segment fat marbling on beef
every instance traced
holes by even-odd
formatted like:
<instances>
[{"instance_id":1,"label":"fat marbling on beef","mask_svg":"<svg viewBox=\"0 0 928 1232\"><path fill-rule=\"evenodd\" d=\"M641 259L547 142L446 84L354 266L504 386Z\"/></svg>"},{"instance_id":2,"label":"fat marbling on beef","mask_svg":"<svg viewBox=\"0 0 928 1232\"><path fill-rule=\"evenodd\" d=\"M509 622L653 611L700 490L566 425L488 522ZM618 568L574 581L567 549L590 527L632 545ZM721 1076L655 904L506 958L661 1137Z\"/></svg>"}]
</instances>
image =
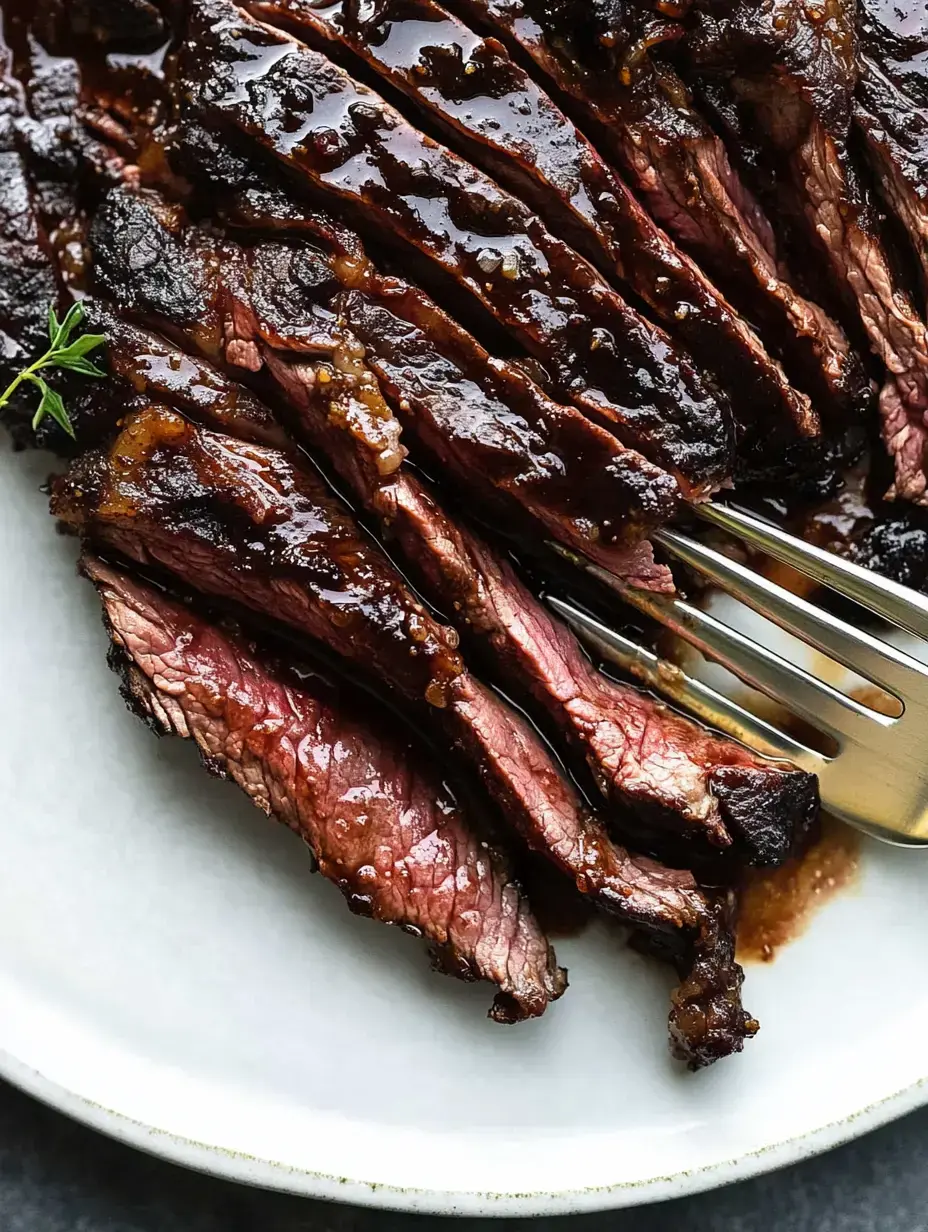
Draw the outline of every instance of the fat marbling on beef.
<instances>
[{"instance_id":1,"label":"fat marbling on beef","mask_svg":"<svg viewBox=\"0 0 928 1232\"><path fill-rule=\"evenodd\" d=\"M501 854L480 838L418 750L405 743L393 724L353 714L345 701L316 675L295 676L266 662L242 637L207 622L169 597L90 556L81 565L99 591L113 645L111 663L123 675L126 700L158 732L194 740L209 771L234 780L261 810L285 823L307 842L322 874L340 889L353 912L400 926L428 941L436 968L464 979L488 980L499 988L489 1016L505 1024L538 1016L566 989L566 977Z\"/></svg>"}]
</instances>

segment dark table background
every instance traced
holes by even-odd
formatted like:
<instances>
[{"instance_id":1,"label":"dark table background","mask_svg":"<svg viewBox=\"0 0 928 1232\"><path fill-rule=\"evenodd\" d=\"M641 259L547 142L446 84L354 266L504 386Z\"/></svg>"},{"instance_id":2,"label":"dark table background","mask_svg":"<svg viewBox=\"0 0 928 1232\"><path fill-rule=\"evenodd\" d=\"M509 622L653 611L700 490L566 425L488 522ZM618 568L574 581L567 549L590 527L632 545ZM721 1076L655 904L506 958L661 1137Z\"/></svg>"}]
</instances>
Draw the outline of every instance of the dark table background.
<instances>
[{"instance_id":1,"label":"dark table background","mask_svg":"<svg viewBox=\"0 0 928 1232\"><path fill-rule=\"evenodd\" d=\"M928 1108L856 1142L792 1168L711 1193L654 1206L596 1215L535 1220L444 1220L354 1208L270 1194L191 1173L124 1147L64 1118L0 1082L0 1232L435 1232L440 1225L443 1232L662 1232L928 1232Z\"/></svg>"}]
</instances>

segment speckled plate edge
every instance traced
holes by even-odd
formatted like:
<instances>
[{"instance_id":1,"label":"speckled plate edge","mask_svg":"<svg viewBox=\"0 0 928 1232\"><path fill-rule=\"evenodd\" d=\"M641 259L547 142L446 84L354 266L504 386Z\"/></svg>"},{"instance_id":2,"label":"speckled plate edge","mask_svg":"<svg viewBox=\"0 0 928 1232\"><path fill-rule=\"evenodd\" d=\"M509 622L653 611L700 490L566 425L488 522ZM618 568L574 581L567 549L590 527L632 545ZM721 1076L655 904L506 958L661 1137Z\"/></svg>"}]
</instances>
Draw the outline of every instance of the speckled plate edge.
<instances>
[{"instance_id":1,"label":"speckled plate edge","mask_svg":"<svg viewBox=\"0 0 928 1232\"><path fill-rule=\"evenodd\" d=\"M587 1213L661 1201L710 1190L805 1160L867 1133L928 1103L928 1076L841 1119L789 1139L714 1165L641 1180L580 1190L525 1193L450 1191L404 1188L301 1169L178 1136L168 1129L150 1126L102 1106L85 1094L68 1090L0 1049L0 1076L33 1097L84 1124L130 1146L188 1168L236 1182L314 1198L394 1210L452 1216L507 1217Z\"/></svg>"}]
</instances>

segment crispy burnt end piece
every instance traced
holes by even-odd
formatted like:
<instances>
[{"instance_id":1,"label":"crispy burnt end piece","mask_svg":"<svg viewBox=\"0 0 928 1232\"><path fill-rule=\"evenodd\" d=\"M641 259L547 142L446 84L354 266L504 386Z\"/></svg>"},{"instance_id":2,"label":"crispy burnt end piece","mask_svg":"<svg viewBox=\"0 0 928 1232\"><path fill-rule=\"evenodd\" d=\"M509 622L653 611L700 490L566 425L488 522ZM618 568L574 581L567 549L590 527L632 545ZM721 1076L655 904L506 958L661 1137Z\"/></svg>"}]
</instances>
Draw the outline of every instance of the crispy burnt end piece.
<instances>
[{"instance_id":1,"label":"crispy burnt end piece","mask_svg":"<svg viewBox=\"0 0 928 1232\"><path fill-rule=\"evenodd\" d=\"M861 0L858 23L860 74L855 95L854 115L858 128L863 132L881 193L905 229L920 263L923 288L928 287L928 72L925 65L928 48L928 22L923 9L912 3L896 6Z\"/></svg>"},{"instance_id":2,"label":"crispy burnt end piece","mask_svg":"<svg viewBox=\"0 0 928 1232\"><path fill-rule=\"evenodd\" d=\"M726 480L732 469L733 424L727 399L708 384L682 349L621 299L583 258L547 231L535 215L486 176L408 124L395 109L318 52L251 19L225 0L194 0L178 63L176 84L195 111L244 133L284 163L298 179L353 209L368 229L378 230L420 253L433 273L473 296L537 358L550 366L556 390L677 477L688 494L700 499Z\"/></svg>"},{"instance_id":3,"label":"crispy burnt end piece","mask_svg":"<svg viewBox=\"0 0 928 1232\"><path fill-rule=\"evenodd\" d=\"M190 585L256 609L313 636L319 636L318 621L307 609L306 543L319 536L319 511L308 517L293 493L278 511L273 496L283 462L274 461L275 479L255 467L256 457L271 452L248 446L248 474L235 467L233 509L224 508L224 492L213 467L190 455L192 433L210 454L221 448L224 471L243 448L225 438L203 443L204 434L169 412L153 408L131 420L109 453L88 453L54 486L52 511L90 538L135 559L165 567ZM610 841L600 820L585 812L532 729L463 670L443 688L444 705L435 712L474 763L476 747L483 751L479 772L509 821L531 847L570 876L580 890L626 923L672 939L664 944L688 971L705 924L708 906L688 872L666 869L645 858L632 856ZM358 654L358 621L345 620L349 605L329 577L325 596L338 612L338 624L325 640L344 653L347 639ZM243 507L243 486L260 489L261 521ZM380 661L398 655L397 621L379 636L389 644ZM283 540L288 561L300 560L298 569L284 567L279 559L268 567ZM236 558L233 578L221 559L229 548ZM733 1048L750 1032L751 1020L742 1012L743 1026ZM372 614L383 629L382 613ZM370 624L370 611L360 617Z\"/></svg>"},{"instance_id":4,"label":"crispy burnt end piece","mask_svg":"<svg viewBox=\"0 0 928 1232\"><path fill-rule=\"evenodd\" d=\"M398 279L381 277L352 237L320 213L256 191L240 203L236 221L251 230L281 230L325 241L328 253L306 243L236 243L185 227L182 218L152 196L113 192L98 213L92 235L98 289L160 328L244 374L268 371L300 422L321 381L327 380L329 405L337 391L342 394L340 421L356 445L366 445L379 473L391 473L402 458L400 422L365 376L365 362L392 393L398 415L443 466L453 468L468 489L476 482L501 502L504 517L539 522L546 533L587 552L634 583L660 589L673 588L668 569L657 565L642 535L674 513L677 492L672 479L573 409L555 403L513 366L494 359L423 294Z\"/></svg>"},{"instance_id":5,"label":"crispy burnt end piece","mask_svg":"<svg viewBox=\"0 0 928 1232\"><path fill-rule=\"evenodd\" d=\"M928 504L928 474L926 470L928 391L928 329L896 275L878 223L853 161L848 144L858 72L856 5L849 0L827 0L820 21L798 0L778 0L766 5L699 0L692 9L693 28L685 40L688 60L698 72L725 77L729 90L765 146L771 163L789 179L800 199L807 231L827 257L837 289L855 306L871 344L888 371L879 396L883 440L894 462L895 478L889 496Z\"/></svg>"},{"instance_id":6,"label":"crispy burnt end piece","mask_svg":"<svg viewBox=\"0 0 928 1232\"><path fill-rule=\"evenodd\" d=\"M702 1068L742 1048L744 1039L753 1037L759 1028L759 1023L744 1012L741 1002L742 969L734 959L735 943L734 925L736 900L732 892L706 895L707 908L688 950L671 957L681 972L681 984L673 991L670 1019L671 1054L686 1062L691 1070ZM639 934L632 939L635 947L655 954L655 938Z\"/></svg>"},{"instance_id":7,"label":"crispy burnt end piece","mask_svg":"<svg viewBox=\"0 0 928 1232\"><path fill-rule=\"evenodd\" d=\"M680 28L641 5L613 5L609 24L597 24L591 6L573 1L554 5L535 0L457 0L476 27L505 41L515 54L527 55L581 114L599 149L624 170L653 217L714 277L734 306L757 328L772 353L780 359L793 387L809 396L828 433L839 433L873 403L865 369L839 326L817 304L800 294L785 272L769 220L730 163L724 145L693 102L688 89L662 51L665 42L677 39ZM742 403L741 468L746 477L773 467L773 451L780 451L781 469L793 464L815 465L815 450L790 448L789 426L759 403L753 416L746 398ZM767 443L765 462L765 434L779 426L781 436Z\"/></svg>"},{"instance_id":8,"label":"crispy burnt end piece","mask_svg":"<svg viewBox=\"0 0 928 1232\"><path fill-rule=\"evenodd\" d=\"M292 28L323 51L330 42L336 52L346 49L412 99L477 164L531 204L551 228L562 233L607 276L623 280L712 373L729 396L737 422L742 463L756 453L761 474L790 464L818 438L821 425L808 397L791 387L783 370L743 318L739 317L699 268L657 227L618 175L603 160L592 145L496 39L485 39L432 0L398 0L378 6L359 6L348 0L321 7L306 0L249 0L245 7L257 17Z\"/></svg>"},{"instance_id":9,"label":"crispy burnt end piece","mask_svg":"<svg viewBox=\"0 0 928 1232\"><path fill-rule=\"evenodd\" d=\"M409 745L366 705L363 720L315 674L293 678L286 670L263 659L239 635L217 628L148 585L143 585L92 557L84 557L82 570L98 589L112 643L111 664L123 677L126 700L157 732L194 740L208 769L236 782L261 810L294 830L310 847L321 873L341 890L353 912L401 927L429 943L437 969L467 980L485 980L499 987L489 1016L507 1024L541 1015L566 988L566 977L501 854L480 839L420 750Z\"/></svg>"}]
</instances>

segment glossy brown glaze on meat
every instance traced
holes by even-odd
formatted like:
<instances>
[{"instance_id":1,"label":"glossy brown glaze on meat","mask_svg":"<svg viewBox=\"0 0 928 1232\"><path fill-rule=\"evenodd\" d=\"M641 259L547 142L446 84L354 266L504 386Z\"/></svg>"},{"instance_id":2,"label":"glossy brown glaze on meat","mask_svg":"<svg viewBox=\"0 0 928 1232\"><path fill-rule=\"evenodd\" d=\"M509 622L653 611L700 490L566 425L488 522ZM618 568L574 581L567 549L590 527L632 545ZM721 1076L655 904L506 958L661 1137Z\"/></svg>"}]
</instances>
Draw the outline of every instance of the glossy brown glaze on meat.
<instances>
[{"instance_id":1,"label":"glossy brown glaze on meat","mask_svg":"<svg viewBox=\"0 0 928 1232\"><path fill-rule=\"evenodd\" d=\"M248 18L225 0L193 0L177 83L195 110L247 133L314 189L339 199L373 225L411 245L479 301L546 366L559 393L615 430L623 440L672 472L693 496L705 496L732 473L733 426L727 400L708 385L686 354L610 289L591 266L546 230L536 215L477 170L408 124L396 110L321 54Z\"/></svg>"},{"instance_id":2,"label":"glossy brown glaze on meat","mask_svg":"<svg viewBox=\"0 0 928 1232\"><path fill-rule=\"evenodd\" d=\"M299 418L310 416L309 430L318 430L310 403L322 392L329 407L340 397L341 414L326 416L328 437L345 428L353 445L363 445L378 474L392 474L405 452L400 425L406 422L435 459L457 471L466 487L477 481L513 518L540 522L545 533L596 556L604 565L641 584L660 589L672 584L666 569L655 566L649 547L635 544L649 529L670 517L677 505L674 481L573 409L554 402L515 367L495 360L428 297L398 278L380 276L359 245L348 248L340 228L319 211L295 210L287 200L241 202L238 221L254 229L291 231L302 243L267 242L245 246L185 226L176 211L166 213L156 198L116 191L99 210L92 235L98 288L116 301L246 376L267 371ZM391 408L365 376L368 364L394 398ZM326 242L328 250L304 242L306 234Z\"/></svg>"},{"instance_id":3,"label":"glossy brown glaze on meat","mask_svg":"<svg viewBox=\"0 0 928 1232\"><path fill-rule=\"evenodd\" d=\"M839 326L815 302L800 295L782 266L772 228L761 207L734 170L723 145L670 62L660 54L666 40L674 41L680 31L664 5L660 16L637 4L616 4L598 25L594 7L579 0L556 4L530 0L458 0L476 24L527 56L580 110L600 149L622 167L656 220L710 272L741 312L758 328L772 353L780 356L792 384L810 398L813 409L834 433L859 415L871 402L866 373ZM810 426L800 407L793 405L791 419L775 412L770 400L759 399L753 407L746 389L733 405L742 423L742 468L749 473L798 462L790 424L801 436Z\"/></svg>"},{"instance_id":4,"label":"glossy brown glaze on meat","mask_svg":"<svg viewBox=\"0 0 928 1232\"><path fill-rule=\"evenodd\" d=\"M85 300L86 329L106 336L105 363L110 379L99 387L74 379L68 390L69 415L80 447L97 444L116 432L120 421L133 402L147 399L167 403L198 423L244 440L281 449L292 448L289 438L268 407L244 387L194 355L188 354L160 335L129 322L102 301ZM54 447L60 429L46 425L42 443Z\"/></svg>"},{"instance_id":5,"label":"glossy brown glaze on meat","mask_svg":"<svg viewBox=\"0 0 928 1232\"><path fill-rule=\"evenodd\" d=\"M360 387L369 405L378 397L378 383L364 383L366 371L388 379L401 403L413 396L425 409L441 400L446 414L479 413L470 392L449 379L448 365L430 371L425 343L408 329L399 333L388 362L376 359L391 328L375 320L388 310L366 308L363 293L353 292L340 302L339 314L372 348L343 356L340 366L327 354L303 353L295 366L282 344L298 349L301 336L318 338L327 325L309 310L300 318L301 285L291 249L283 249L287 262L271 261L278 297L289 304L294 318L288 334L269 334L248 296L248 279L228 276L237 259L230 248L208 268L225 272L226 293L234 302L235 339L223 328L226 346L260 359L284 399L297 410L297 427L311 447L327 457L356 499L374 514L402 549L407 567L440 609L460 616L461 625L487 643L507 685L542 703L558 726L580 746L605 794L642 815L649 833L666 829L721 848L733 843L749 862L774 863L783 860L814 819L816 796L811 778L763 764L732 743L703 736L698 728L628 688L612 684L592 669L569 632L550 618L506 564L471 532L455 524L413 476L377 466L358 431L343 430L351 418L350 403ZM110 254L97 262L104 275L111 259L119 269L128 263ZM110 245L134 230L112 224ZM166 263L173 272L184 271L183 260ZM422 369L418 390L408 375ZM400 285L397 303L407 294Z\"/></svg>"},{"instance_id":6,"label":"glossy brown glaze on meat","mask_svg":"<svg viewBox=\"0 0 928 1232\"><path fill-rule=\"evenodd\" d=\"M898 278L849 148L854 93L859 75L856 5L849 0L827 0L817 21L798 0L778 0L762 8L754 4L701 0L693 7L697 22L687 41L687 53L698 70L724 76L736 100L794 185L808 229L827 257L838 289L855 305L872 346L888 371L880 395L883 440L896 466L891 495L921 503L928 501L926 464L928 393L928 330L915 305Z\"/></svg>"},{"instance_id":7,"label":"glossy brown glaze on meat","mask_svg":"<svg viewBox=\"0 0 928 1232\"><path fill-rule=\"evenodd\" d=\"M487 980L499 988L489 1016L505 1024L539 1016L566 988L566 978L501 854L479 838L418 750L368 715L361 719L317 677L304 675L297 681L262 660L242 638L213 626L159 592L92 558L84 558L83 570L99 590L113 647L112 666L123 674L125 699L158 732L194 740L209 771L233 779L262 811L289 826L308 843L323 876L337 884L353 912L396 925L428 941L437 969L470 980Z\"/></svg>"},{"instance_id":8,"label":"glossy brown glaze on meat","mask_svg":"<svg viewBox=\"0 0 928 1232\"><path fill-rule=\"evenodd\" d=\"M688 257L656 226L619 177L567 117L495 39L486 40L432 0L401 0L360 8L350 0L320 6L307 0L250 0L245 8L268 22L282 22L324 50L327 44L349 49L441 125L475 163L529 201L551 228L562 233L608 276L622 279L721 381L732 402L740 430L741 455L751 451L760 423L764 442L762 470L776 469L776 433L783 437L781 453L819 435L819 421L808 397L791 388L779 363L769 355L756 335Z\"/></svg>"}]
</instances>

